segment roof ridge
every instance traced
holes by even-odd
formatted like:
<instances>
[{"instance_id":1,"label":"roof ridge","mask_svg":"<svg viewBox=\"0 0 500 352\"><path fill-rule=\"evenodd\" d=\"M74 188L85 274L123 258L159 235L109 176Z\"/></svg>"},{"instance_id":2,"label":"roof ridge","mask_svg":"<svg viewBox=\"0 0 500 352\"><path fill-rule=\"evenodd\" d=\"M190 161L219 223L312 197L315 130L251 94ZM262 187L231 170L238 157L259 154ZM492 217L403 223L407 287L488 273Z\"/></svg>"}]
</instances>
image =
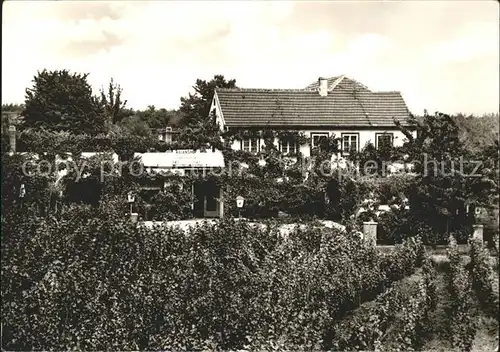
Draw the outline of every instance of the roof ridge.
<instances>
[{"instance_id":1,"label":"roof ridge","mask_svg":"<svg viewBox=\"0 0 500 352\"><path fill-rule=\"evenodd\" d=\"M338 78L332 84L328 90L331 91L333 91L338 85L339 84L346 78L346 75L342 74L343 75L331 77L331 79L332 79L336 77Z\"/></svg>"},{"instance_id":2,"label":"roof ridge","mask_svg":"<svg viewBox=\"0 0 500 352\"><path fill-rule=\"evenodd\" d=\"M401 94L401 91L398 91L392 90L390 91L371 91L370 93L378 94L389 93L396 93ZM369 93L367 92L359 92L362 93Z\"/></svg>"},{"instance_id":3,"label":"roof ridge","mask_svg":"<svg viewBox=\"0 0 500 352\"><path fill-rule=\"evenodd\" d=\"M317 90L305 89L293 89L287 88L283 89L269 88L217 88L214 90L221 92L282 92L289 92L293 93L297 92L308 93L317 93ZM397 94L402 95L401 91L356 91L356 94L367 95L374 95L393 94ZM352 92L340 90L330 90L328 95L337 94L351 94Z\"/></svg>"},{"instance_id":4,"label":"roof ridge","mask_svg":"<svg viewBox=\"0 0 500 352\"><path fill-rule=\"evenodd\" d=\"M357 80L352 78L347 78L349 79L362 87L366 89L372 91L368 88L369 87L365 85Z\"/></svg>"},{"instance_id":5,"label":"roof ridge","mask_svg":"<svg viewBox=\"0 0 500 352\"><path fill-rule=\"evenodd\" d=\"M313 92L309 89L305 89L295 88L297 89L289 88L217 88L214 90L221 91L245 91L266 92L273 91L286 92Z\"/></svg>"}]
</instances>

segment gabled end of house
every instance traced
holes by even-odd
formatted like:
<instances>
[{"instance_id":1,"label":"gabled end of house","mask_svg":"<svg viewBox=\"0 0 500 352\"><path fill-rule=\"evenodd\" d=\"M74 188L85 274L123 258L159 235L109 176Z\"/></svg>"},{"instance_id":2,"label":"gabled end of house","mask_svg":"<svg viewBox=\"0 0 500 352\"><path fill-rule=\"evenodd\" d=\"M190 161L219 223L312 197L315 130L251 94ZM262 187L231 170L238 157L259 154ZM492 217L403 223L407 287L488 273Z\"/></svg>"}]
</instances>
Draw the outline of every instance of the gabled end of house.
<instances>
[{"instance_id":1,"label":"gabled end of house","mask_svg":"<svg viewBox=\"0 0 500 352\"><path fill-rule=\"evenodd\" d=\"M369 142L377 147L382 144L403 145L405 138L397 124L411 128L411 114L400 92L396 91L373 91L354 79L342 75L328 78L321 77L303 89L248 89L242 88L228 89L216 88L211 108L216 112L216 119L221 129L226 131L251 129L258 130L269 129L294 131L302 133L310 140L308 144L291 146L284 142L275 141L276 145L286 152L299 151L307 157L320 143L320 139L334 136L339 137L342 142L341 148L346 155L353 149L358 151ZM233 148L258 153L263 145L261 139L234 141Z\"/></svg>"}]
</instances>

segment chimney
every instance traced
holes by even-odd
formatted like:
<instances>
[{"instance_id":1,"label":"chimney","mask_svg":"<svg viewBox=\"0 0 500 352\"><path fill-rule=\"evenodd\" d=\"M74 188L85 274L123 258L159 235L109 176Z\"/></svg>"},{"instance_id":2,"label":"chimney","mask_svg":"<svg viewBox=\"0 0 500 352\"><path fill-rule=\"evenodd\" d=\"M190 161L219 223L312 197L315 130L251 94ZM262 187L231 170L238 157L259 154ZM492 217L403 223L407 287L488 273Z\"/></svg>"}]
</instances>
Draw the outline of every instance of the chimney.
<instances>
[{"instance_id":1,"label":"chimney","mask_svg":"<svg viewBox=\"0 0 500 352\"><path fill-rule=\"evenodd\" d=\"M328 83L327 78L319 77L318 81L318 85L319 85L318 89L320 96L327 96L328 92Z\"/></svg>"},{"instance_id":2,"label":"chimney","mask_svg":"<svg viewBox=\"0 0 500 352\"><path fill-rule=\"evenodd\" d=\"M171 144L173 140L172 137L172 127L168 126L170 127L166 127L165 132L165 142L169 144Z\"/></svg>"},{"instance_id":3,"label":"chimney","mask_svg":"<svg viewBox=\"0 0 500 352\"><path fill-rule=\"evenodd\" d=\"M16 153L16 128L14 125L10 125L9 128L9 136L10 148L10 152Z\"/></svg>"}]
</instances>

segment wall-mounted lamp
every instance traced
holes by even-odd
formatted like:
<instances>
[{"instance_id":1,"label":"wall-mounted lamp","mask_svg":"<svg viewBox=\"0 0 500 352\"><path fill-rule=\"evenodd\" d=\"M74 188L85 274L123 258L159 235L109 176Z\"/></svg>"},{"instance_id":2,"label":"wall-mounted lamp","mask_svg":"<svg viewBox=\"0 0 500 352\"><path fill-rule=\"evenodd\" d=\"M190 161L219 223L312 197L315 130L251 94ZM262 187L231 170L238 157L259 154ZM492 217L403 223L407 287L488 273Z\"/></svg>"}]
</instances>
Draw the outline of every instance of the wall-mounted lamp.
<instances>
[{"instance_id":1,"label":"wall-mounted lamp","mask_svg":"<svg viewBox=\"0 0 500 352\"><path fill-rule=\"evenodd\" d=\"M134 201L135 203L135 196L133 192L128 192L127 196L127 200L130 206L130 214L132 214L133 206Z\"/></svg>"}]
</instances>

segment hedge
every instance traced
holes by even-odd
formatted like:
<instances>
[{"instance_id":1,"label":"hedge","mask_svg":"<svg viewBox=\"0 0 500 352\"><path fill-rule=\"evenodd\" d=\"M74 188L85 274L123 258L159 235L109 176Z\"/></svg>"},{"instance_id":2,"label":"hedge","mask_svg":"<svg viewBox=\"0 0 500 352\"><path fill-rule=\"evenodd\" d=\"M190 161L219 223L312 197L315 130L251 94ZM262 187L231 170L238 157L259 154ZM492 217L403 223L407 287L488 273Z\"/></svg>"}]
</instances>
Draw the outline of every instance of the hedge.
<instances>
[{"instance_id":1,"label":"hedge","mask_svg":"<svg viewBox=\"0 0 500 352\"><path fill-rule=\"evenodd\" d=\"M426 328L429 322L429 313L433 308L437 299L435 291L435 273L432 269L424 271L423 275L415 280L414 278L407 278L400 281L372 302L367 302L333 327L333 337L329 348L337 351L380 350L420 350L427 334Z\"/></svg>"},{"instance_id":2,"label":"hedge","mask_svg":"<svg viewBox=\"0 0 500 352\"><path fill-rule=\"evenodd\" d=\"M489 251L482 242L475 240L470 242L470 250L469 254L471 259L470 266L470 273L472 280L472 287L484 311L492 317L498 317L499 303L498 289L494 291L492 279L494 274L490 262L490 256Z\"/></svg>"},{"instance_id":3,"label":"hedge","mask_svg":"<svg viewBox=\"0 0 500 352\"><path fill-rule=\"evenodd\" d=\"M289 344L306 348L324 347L325 337L334 322L367 300L372 299L404 273L410 273L419 262L417 253L409 256L415 260L402 261L402 256L420 252L418 242L413 241L403 246L390 257L381 256L375 248L364 245L357 236L333 230L317 228L294 232L283 238L272 225L265 229L254 228L244 222L224 220L212 225L199 226L186 234L180 230L163 226L147 229L122 220L119 216L122 204L110 198L102 201L97 209L87 206L72 206L61 213L60 219L26 216L24 212L10 212L4 222L2 248L2 303L4 348L11 350L64 350L73 349L96 350L163 350L238 349L260 341L285 341Z\"/></svg>"},{"instance_id":4,"label":"hedge","mask_svg":"<svg viewBox=\"0 0 500 352\"><path fill-rule=\"evenodd\" d=\"M447 288L450 298L449 306L446 308L449 321L454 323L448 326L448 336L454 348L458 348L461 351L469 351L471 350L476 330L476 327L471 314L473 303L472 283L463 263L455 239L451 237L449 246L447 250L447 254L449 261L449 265L446 277Z\"/></svg>"}]
</instances>

